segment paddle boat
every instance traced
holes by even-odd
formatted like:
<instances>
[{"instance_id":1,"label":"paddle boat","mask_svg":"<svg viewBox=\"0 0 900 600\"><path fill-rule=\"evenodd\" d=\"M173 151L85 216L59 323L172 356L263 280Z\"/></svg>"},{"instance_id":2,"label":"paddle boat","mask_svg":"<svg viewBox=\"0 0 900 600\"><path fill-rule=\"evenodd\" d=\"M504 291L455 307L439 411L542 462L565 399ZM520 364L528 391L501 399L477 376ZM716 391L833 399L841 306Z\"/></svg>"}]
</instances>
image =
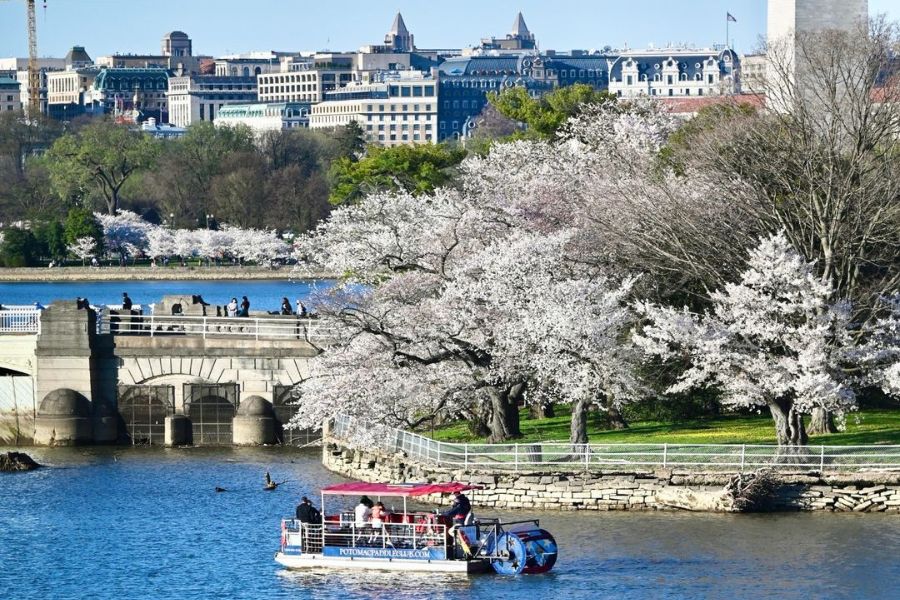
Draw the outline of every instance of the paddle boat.
<instances>
[{"instance_id":1,"label":"paddle boat","mask_svg":"<svg viewBox=\"0 0 900 600\"><path fill-rule=\"evenodd\" d=\"M296 570L313 568L378 570L467 574L492 571L508 575L543 573L551 569L557 560L557 546L552 534L540 528L538 519L504 522L498 518L475 518L470 511L463 524L454 525L449 518L439 513L408 510L407 500L482 488L458 482L393 484L350 482L328 486L321 490L322 523L304 523L294 519L282 519L280 548L274 559L287 569ZM364 495L389 504L398 499L402 507L391 509L383 520L359 524L353 511L328 513L327 500L334 504L335 497L352 497L356 499ZM354 502L345 500L341 504L346 507Z\"/></svg>"}]
</instances>

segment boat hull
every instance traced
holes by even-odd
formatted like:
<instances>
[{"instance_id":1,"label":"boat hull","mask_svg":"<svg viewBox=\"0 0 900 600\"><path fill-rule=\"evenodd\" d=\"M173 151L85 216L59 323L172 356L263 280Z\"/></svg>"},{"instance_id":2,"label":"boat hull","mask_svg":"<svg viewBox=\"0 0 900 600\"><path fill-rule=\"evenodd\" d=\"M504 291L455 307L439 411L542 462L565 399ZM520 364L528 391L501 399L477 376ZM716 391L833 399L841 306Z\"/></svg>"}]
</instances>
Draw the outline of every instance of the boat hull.
<instances>
[{"instance_id":1,"label":"boat hull","mask_svg":"<svg viewBox=\"0 0 900 600\"><path fill-rule=\"evenodd\" d=\"M485 560L424 560L379 558L343 557L325 556L321 554L302 554L296 555L277 552L274 560L289 570L319 569L323 568L332 569L395 571L469 574L486 572L491 569L490 562Z\"/></svg>"}]
</instances>

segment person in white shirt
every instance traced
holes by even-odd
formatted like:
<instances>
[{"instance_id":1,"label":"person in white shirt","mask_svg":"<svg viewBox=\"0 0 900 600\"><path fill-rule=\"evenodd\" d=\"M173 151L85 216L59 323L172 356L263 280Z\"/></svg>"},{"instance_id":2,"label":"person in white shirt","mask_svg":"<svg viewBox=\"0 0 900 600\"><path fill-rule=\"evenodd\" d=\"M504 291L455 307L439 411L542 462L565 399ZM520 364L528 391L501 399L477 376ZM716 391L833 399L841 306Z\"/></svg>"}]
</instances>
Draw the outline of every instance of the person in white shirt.
<instances>
[{"instance_id":1,"label":"person in white shirt","mask_svg":"<svg viewBox=\"0 0 900 600\"><path fill-rule=\"evenodd\" d=\"M357 528L368 525L370 524L371 510L373 506L373 502L366 496L362 496L359 503L355 508L355 524Z\"/></svg>"}]
</instances>

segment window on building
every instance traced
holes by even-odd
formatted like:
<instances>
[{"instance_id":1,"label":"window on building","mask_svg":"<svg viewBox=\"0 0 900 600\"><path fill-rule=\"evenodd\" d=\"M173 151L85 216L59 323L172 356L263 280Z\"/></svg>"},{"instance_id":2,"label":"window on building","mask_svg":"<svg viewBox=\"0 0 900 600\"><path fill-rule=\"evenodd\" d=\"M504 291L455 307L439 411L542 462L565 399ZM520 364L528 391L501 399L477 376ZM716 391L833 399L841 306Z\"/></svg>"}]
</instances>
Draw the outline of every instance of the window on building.
<instances>
[{"instance_id":1,"label":"window on building","mask_svg":"<svg viewBox=\"0 0 900 600\"><path fill-rule=\"evenodd\" d=\"M460 129L459 128L459 124L458 121L452 121L451 125L451 129L456 130Z\"/></svg>"},{"instance_id":2,"label":"window on building","mask_svg":"<svg viewBox=\"0 0 900 600\"><path fill-rule=\"evenodd\" d=\"M674 94L674 90L670 88L668 90L668 94L669 96L673 96Z\"/></svg>"},{"instance_id":3,"label":"window on building","mask_svg":"<svg viewBox=\"0 0 900 600\"><path fill-rule=\"evenodd\" d=\"M401 89L401 97L410 97L411 95L411 86L402 86Z\"/></svg>"},{"instance_id":4,"label":"window on building","mask_svg":"<svg viewBox=\"0 0 900 600\"><path fill-rule=\"evenodd\" d=\"M633 85L633 79L632 75L628 75L626 78L626 84L630 86Z\"/></svg>"},{"instance_id":5,"label":"window on building","mask_svg":"<svg viewBox=\"0 0 900 600\"><path fill-rule=\"evenodd\" d=\"M672 85L673 83L673 77L672 75L668 75L667 78L667 83L668 85Z\"/></svg>"},{"instance_id":6,"label":"window on building","mask_svg":"<svg viewBox=\"0 0 900 600\"><path fill-rule=\"evenodd\" d=\"M711 74L709 74L708 77L708 82L709 84L713 84L714 82L714 76Z\"/></svg>"},{"instance_id":7,"label":"window on building","mask_svg":"<svg viewBox=\"0 0 900 600\"><path fill-rule=\"evenodd\" d=\"M412 91L413 89L413 97L422 97L423 93L423 87L421 86L413 86Z\"/></svg>"}]
</instances>

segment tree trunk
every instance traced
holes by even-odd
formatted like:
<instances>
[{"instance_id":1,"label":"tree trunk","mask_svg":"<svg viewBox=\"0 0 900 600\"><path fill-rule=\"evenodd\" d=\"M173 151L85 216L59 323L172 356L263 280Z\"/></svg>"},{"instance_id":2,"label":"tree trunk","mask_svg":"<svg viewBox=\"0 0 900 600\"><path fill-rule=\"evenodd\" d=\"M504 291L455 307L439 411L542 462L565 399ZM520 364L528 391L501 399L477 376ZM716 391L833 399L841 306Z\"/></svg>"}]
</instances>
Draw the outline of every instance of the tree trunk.
<instances>
[{"instance_id":1,"label":"tree trunk","mask_svg":"<svg viewBox=\"0 0 900 600\"><path fill-rule=\"evenodd\" d=\"M488 443L497 443L521 437L519 417L517 402L525 386L515 385L508 389L498 389L493 387L489 389L492 412L490 423L491 432L488 439Z\"/></svg>"},{"instance_id":2,"label":"tree trunk","mask_svg":"<svg viewBox=\"0 0 900 600\"><path fill-rule=\"evenodd\" d=\"M615 404L610 403L607 413L608 424L610 429L619 430L627 429L629 426L621 412Z\"/></svg>"},{"instance_id":3,"label":"tree trunk","mask_svg":"<svg viewBox=\"0 0 900 600\"><path fill-rule=\"evenodd\" d=\"M590 399L586 397L581 397L573 404L572 409L570 429L570 443L575 444L588 444L587 423L588 412L591 404Z\"/></svg>"},{"instance_id":4,"label":"tree trunk","mask_svg":"<svg viewBox=\"0 0 900 600\"><path fill-rule=\"evenodd\" d=\"M786 447L794 447L805 446L808 440L803 421L802 415L796 411L791 400L776 400L769 403L769 407L775 426L777 442L779 446Z\"/></svg>"},{"instance_id":5,"label":"tree trunk","mask_svg":"<svg viewBox=\"0 0 900 600\"><path fill-rule=\"evenodd\" d=\"M489 425L491 418L491 406L485 406L483 407L477 406L471 411L471 415L468 420L468 428L472 435L479 438L484 438L489 436L491 432Z\"/></svg>"},{"instance_id":6,"label":"tree trunk","mask_svg":"<svg viewBox=\"0 0 900 600\"><path fill-rule=\"evenodd\" d=\"M530 405L530 417L533 419L542 419L551 418L555 416L554 404L550 403L542 403L535 403Z\"/></svg>"},{"instance_id":7,"label":"tree trunk","mask_svg":"<svg viewBox=\"0 0 900 600\"><path fill-rule=\"evenodd\" d=\"M836 433L837 429L835 425L832 413L823 408L817 407L813 409L809 426L807 432L811 435L820 435Z\"/></svg>"}]
</instances>

